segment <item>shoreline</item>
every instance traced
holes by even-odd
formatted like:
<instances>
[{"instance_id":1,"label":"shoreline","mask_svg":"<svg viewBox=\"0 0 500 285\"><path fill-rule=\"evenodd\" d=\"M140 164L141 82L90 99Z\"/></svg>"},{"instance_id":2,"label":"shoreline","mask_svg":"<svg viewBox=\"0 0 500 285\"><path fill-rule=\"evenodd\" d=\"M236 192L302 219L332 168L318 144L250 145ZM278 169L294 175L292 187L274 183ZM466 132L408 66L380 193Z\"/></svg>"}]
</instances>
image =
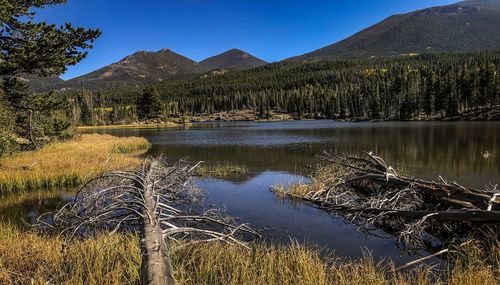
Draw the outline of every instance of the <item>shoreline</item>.
<instances>
[{"instance_id":1,"label":"shoreline","mask_svg":"<svg viewBox=\"0 0 500 285\"><path fill-rule=\"evenodd\" d=\"M211 114L204 114L192 115L185 117L173 118L169 121L136 122L129 124L103 125L99 126L78 126L76 130L117 129L135 129L176 128L190 126L195 123L210 123L233 122L274 122L297 121L315 121L330 120L340 122L369 122L373 123L382 122L487 122L500 121L500 107L494 107L489 109L466 113L459 115L447 117L437 117L419 118L404 120L396 118L373 119L367 118L329 118L325 117L307 118L296 118L291 114L271 112L270 117L266 119L259 118L253 110L220 112Z\"/></svg>"},{"instance_id":2,"label":"shoreline","mask_svg":"<svg viewBox=\"0 0 500 285\"><path fill-rule=\"evenodd\" d=\"M500 118L490 119L416 119L410 120L388 119L343 119L325 118L323 119L286 119L282 120L272 119L242 120L198 120L185 123L165 123L160 124L154 123L137 123L113 125L91 126L79 126L75 128L79 131L112 129L152 129L175 128L189 127L195 124L204 123L220 123L243 122L265 123L278 122L289 122L312 121L330 121L350 123L373 123L396 122L405 123L428 122L500 122Z\"/></svg>"}]
</instances>

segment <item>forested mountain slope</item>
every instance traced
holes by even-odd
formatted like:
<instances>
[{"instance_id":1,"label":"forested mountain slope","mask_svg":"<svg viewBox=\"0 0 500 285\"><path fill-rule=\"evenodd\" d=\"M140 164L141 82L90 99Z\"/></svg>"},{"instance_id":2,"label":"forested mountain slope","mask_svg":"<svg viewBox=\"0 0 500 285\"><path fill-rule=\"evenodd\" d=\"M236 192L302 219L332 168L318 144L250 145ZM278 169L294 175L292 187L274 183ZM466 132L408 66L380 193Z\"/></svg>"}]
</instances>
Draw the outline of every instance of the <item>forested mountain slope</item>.
<instances>
[{"instance_id":1,"label":"forested mountain slope","mask_svg":"<svg viewBox=\"0 0 500 285\"><path fill-rule=\"evenodd\" d=\"M158 95L156 105L160 111L158 116L162 118L177 117L185 115L210 114L223 111L252 110L262 118L266 118L272 111L290 114L296 118L387 119L406 120L436 118L449 118L500 105L500 51L464 53L447 53L416 56L361 59L333 60L314 62L299 62L291 61L266 65L258 68L184 80L172 80L161 82L155 85ZM97 92L81 91L64 92L64 96L78 97L81 102L92 102L94 110L99 110L102 121L115 121L125 117L129 120L137 117L136 107L143 93L142 87L128 87L103 89ZM101 110L112 108L114 113L105 113Z\"/></svg>"},{"instance_id":2,"label":"forested mountain slope","mask_svg":"<svg viewBox=\"0 0 500 285\"><path fill-rule=\"evenodd\" d=\"M453 51L468 51L500 48L500 0L469 0L446 6L434 7L405 14L392 16L342 41L295 58L299 60L317 60L331 57L374 56Z\"/></svg>"}]
</instances>

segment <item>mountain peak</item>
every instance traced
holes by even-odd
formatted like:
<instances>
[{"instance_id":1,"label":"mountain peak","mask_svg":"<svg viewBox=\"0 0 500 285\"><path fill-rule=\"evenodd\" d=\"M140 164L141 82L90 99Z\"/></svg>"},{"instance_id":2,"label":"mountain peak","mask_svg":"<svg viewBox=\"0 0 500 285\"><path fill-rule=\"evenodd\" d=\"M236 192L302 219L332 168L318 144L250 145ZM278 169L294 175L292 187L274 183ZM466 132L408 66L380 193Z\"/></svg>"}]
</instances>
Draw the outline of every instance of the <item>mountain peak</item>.
<instances>
[{"instance_id":1,"label":"mountain peak","mask_svg":"<svg viewBox=\"0 0 500 285\"><path fill-rule=\"evenodd\" d=\"M242 53L246 53L240 49L236 48L233 48L226 51L227 52Z\"/></svg>"},{"instance_id":2,"label":"mountain peak","mask_svg":"<svg viewBox=\"0 0 500 285\"><path fill-rule=\"evenodd\" d=\"M240 49L233 48L222 53L206 59L200 62L200 66L205 70L226 69L244 69L256 67L267 64L268 63Z\"/></svg>"},{"instance_id":3,"label":"mountain peak","mask_svg":"<svg viewBox=\"0 0 500 285\"><path fill-rule=\"evenodd\" d=\"M126 84L135 83L157 82L179 74L197 73L201 71L198 63L188 58L176 53L169 49L162 49L158 51L138 51L126 57L118 62L109 65L90 73L68 81L69 83L79 85L86 85L116 83L122 83Z\"/></svg>"}]
</instances>

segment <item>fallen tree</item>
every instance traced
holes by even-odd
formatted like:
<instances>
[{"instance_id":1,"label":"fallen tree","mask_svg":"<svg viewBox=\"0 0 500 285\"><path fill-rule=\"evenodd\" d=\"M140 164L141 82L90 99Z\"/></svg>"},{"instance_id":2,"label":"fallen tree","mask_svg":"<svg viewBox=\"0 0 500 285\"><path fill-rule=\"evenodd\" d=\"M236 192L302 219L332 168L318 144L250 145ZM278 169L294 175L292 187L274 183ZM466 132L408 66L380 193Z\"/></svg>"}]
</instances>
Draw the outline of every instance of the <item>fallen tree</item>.
<instances>
[{"instance_id":1,"label":"fallen tree","mask_svg":"<svg viewBox=\"0 0 500 285\"><path fill-rule=\"evenodd\" d=\"M193 172L197 165L191 166L183 162L170 166L161 158L158 160L150 160L144 163L141 168L135 171L120 171L109 173L91 180L79 191L73 201L67 204L54 214L52 227L69 236L82 235L90 235L105 230L112 232L121 231L132 231L140 233L143 258L141 273L142 284L177 284L175 278L170 258L170 249L182 240L181 247L191 243L215 241L221 241L245 246L245 242L241 241L238 237L248 234L254 236L259 234L245 225L239 225L233 220L212 209L201 214L194 206L200 195L192 180Z\"/></svg>"},{"instance_id":2,"label":"fallen tree","mask_svg":"<svg viewBox=\"0 0 500 285\"><path fill-rule=\"evenodd\" d=\"M455 182L439 177L439 181L430 181L400 174L381 158L369 153L358 155L337 155L326 153L319 158L311 184L297 194L292 191L285 191L285 195L307 201L319 207L332 211L347 218L368 232L378 229L382 229L398 237L402 245L409 249L419 249L423 246L434 244L460 244L471 238L486 242L499 240L500 231L500 193L495 186L484 190L463 186Z\"/></svg>"}]
</instances>

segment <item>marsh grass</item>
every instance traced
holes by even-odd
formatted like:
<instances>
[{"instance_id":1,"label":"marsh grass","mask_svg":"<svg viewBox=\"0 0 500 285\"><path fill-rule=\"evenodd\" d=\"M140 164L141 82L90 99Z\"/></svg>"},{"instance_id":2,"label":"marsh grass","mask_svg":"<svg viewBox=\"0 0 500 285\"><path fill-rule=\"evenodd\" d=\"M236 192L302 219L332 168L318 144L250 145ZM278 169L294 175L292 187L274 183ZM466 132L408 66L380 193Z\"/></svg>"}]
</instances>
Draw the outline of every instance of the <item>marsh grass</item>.
<instances>
[{"instance_id":1,"label":"marsh grass","mask_svg":"<svg viewBox=\"0 0 500 285\"><path fill-rule=\"evenodd\" d=\"M130 235L104 235L85 240L76 240L68 243L59 237L41 235L30 232L24 232L15 227L5 224L0 224L0 284L111 284L139 284L140 252L136 236Z\"/></svg>"},{"instance_id":2,"label":"marsh grass","mask_svg":"<svg viewBox=\"0 0 500 285\"><path fill-rule=\"evenodd\" d=\"M145 138L129 137L115 137L107 135L85 134L77 138L69 141L53 143L35 151L21 153L6 157L0 158L0 194L4 194L40 188L49 189L56 187L68 187L78 185L89 178L111 170L136 167L142 162L139 155L145 153L150 146Z\"/></svg>"},{"instance_id":3,"label":"marsh grass","mask_svg":"<svg viewBox=\"0 0 500 285\"><path fill-rule=\"evenodd\" d=\"M490 251L486 252L472 243L465 246L464 250L465 254L455 254L451 257L454 261L455 266L447 276L450 284L470 284L474 285L485 284L500 284L500 242L498 241L491 245Z\"/></svg>"},{"instance_id":4,"label":"marsh grass","mask_svg":"<svg viewBox=\"0 0 500 285\"><path fill-rule=\"evenodd\" d=\"M237 165L231 164L218 164L211 166L206 166L202 165L197 168L197 173L199 176L219 178L240 177L248 173L248 169L244 166Z\"/></svg>"},{"instance_id":5,"label":"marsh grass","mask_svg":"<svg viewBox=\"0 0 500 285\"><path fill-rule=\"evenodd\" d=\"M499 247L494 247L490 253L483 253L473 246L467 249L467 254L458 254L452 258L457 259L456 266L442 272L426 267L420 267L412 271L396 272L390 263L375 263L368 253L364 258L353 261L332 256L328 258L322 257L321 252L315 248L309 248L297 243L287 245L275 246L264 244L251 244L249 250L243 247L219 243L203 243L181 248L172 252L172 259L179 284L267 284L271 285L284 284L365 284L373 285L382 284L482 284L500 284L498 263L500 256ZM118 234L100 236L85 240L76 240L65 242L62 238L21 231L15 227L0 223L0 284L138 284L141 259L138 236Z\"/></svg>"},{"instance_id":6,"label":"marsh grass","mask_svg":"<svg viewBox=\"0 0 500 285\"><path fill-rule=\"evenodd\" d=\"M314 181L310 183L297 182L288 184L279 184L272 187L272 191L280 198L292 198L301 199L305 197L308 193L320 191L322 189L326 186L320 182Z\"/></svg>"}]
</instances>

